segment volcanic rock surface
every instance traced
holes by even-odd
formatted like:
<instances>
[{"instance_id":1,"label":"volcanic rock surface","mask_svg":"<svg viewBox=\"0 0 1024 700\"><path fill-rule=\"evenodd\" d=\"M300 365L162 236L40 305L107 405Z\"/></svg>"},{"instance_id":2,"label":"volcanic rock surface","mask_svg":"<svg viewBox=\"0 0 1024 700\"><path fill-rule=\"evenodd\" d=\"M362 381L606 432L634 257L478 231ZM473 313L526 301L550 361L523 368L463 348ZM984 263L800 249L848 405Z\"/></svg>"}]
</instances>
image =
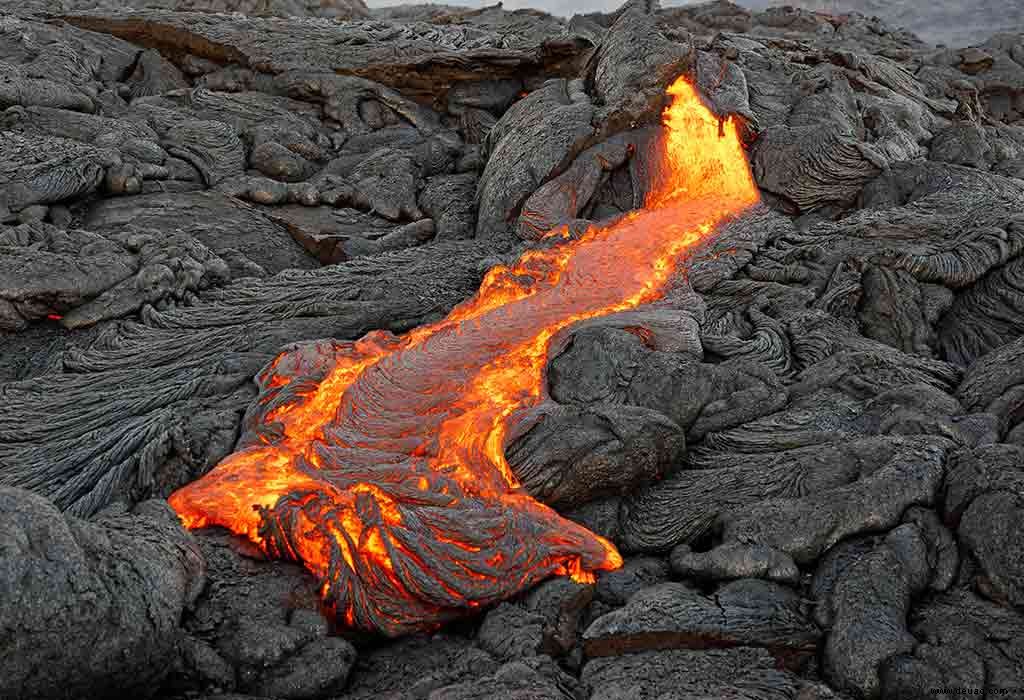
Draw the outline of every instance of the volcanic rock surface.
<instances>
[{"instance_id":1,"label":"volcanic rock surface","mask_svg":"<svg viewBox=\"0 0 1024 700\"><path fill-rule=\"evenodd\" d=\"M0 18L0 697L319 698L586 700L714 698L924 698L945 687L991 696L1024 687L1024 118L1024 33L1002 33L971 47L935 48L876 19L787 8L754 13L724 1L675 9L635 0L614 13L559 19L539 12L423 6L368 10L360 1L26 0ZM308 388L320 381L316 359L375 330L400 334L439 320L476 292L489 269L629 217L658 187L657 148L666 87L683 74L715 114L739 123L762 202L720 226L682 262L660 299L562 328L546 348L544 404L515 424L502 448L524 492L615 545L626 561L592 583L553 578L425 634L392 639L354 630L322 603L320 581L301 567L215 528L186 532L163 501L260 435L275 440L273 423L254 431L281 351Z\"/></svg>"}]
</instances>

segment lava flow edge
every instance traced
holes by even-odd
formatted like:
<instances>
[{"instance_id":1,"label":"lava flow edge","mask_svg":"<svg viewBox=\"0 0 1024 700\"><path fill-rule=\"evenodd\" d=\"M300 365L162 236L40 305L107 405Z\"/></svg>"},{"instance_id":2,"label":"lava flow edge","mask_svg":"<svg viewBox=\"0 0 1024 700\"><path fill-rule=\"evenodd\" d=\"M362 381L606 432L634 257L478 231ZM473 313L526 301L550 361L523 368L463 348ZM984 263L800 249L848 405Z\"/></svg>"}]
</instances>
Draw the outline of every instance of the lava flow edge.
<instances>
[{"instance_id":1,"label":"lava flow edge","mask_svg":"<svg viewBox=\"0 0 1024 700\"><path fill-rule=\"evenodd\" d=\"M354 342L337 342L320 381L300 380L306 368L293 354L282 353L256 378L262 389L255 428L241 439L240 448L203 477L173 493L169 502L189 529L220 525L259 544L268 555L299 561L321 580L325 602L343 624L395 635L431 627L526 588L553 574L591 582L596 571L616 569L623 561L613 545L527 495L504 459L506 428L513 414L545 400L544 368L551 337L576 322L632 308L659 299L685 252L712 236L717 225L759 201L735 121L714 116L688 81L680 77L670 88L658 145L657 178L643 208L607 225L590 227L580 238L525 252L515 264L490 269L475 296L455 308L445 319L398 336L378 330ZM563 228L547 235L569 237Z\"/></svg>"}]
</instances>

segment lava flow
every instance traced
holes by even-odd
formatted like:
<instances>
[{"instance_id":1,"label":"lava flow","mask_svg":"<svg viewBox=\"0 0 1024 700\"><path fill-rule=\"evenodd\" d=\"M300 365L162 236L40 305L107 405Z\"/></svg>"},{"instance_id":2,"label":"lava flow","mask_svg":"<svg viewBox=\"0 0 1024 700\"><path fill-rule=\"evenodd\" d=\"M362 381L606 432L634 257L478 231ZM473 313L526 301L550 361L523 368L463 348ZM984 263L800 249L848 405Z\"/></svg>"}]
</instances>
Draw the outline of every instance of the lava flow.
<instances>
[{"instance_id":1,"label":"lava flow","mask_svg":"<svg viewBox=\"0 0 1024 700\"><path fill-rule=\"evenodd\" d=\"M708 236L717 224L758 201L735 122L714 117L688 82L679 79L668 89L672 99L664 114L656 181L644 208L606 226L595 226L573 241L563 229L560 243L526 252L513 266L497 266L487 274L478 293L440 321L399 336L377 331L353 342L320 341L283 352L256 378L262 390L238 449L204 477L174 493L169 501L189 528L220 524L257 542L269 555L300 561L321 580L324 599L344 624L394 635L428 627L510 595L556 573L591 581L595 571L618 568L622 559L611 544L536 501L520 487L503 454L509 416L544 400L546 351L553 334L580 320L628 309L659 298L684 251Z\"/></svg>"}]
</instances>

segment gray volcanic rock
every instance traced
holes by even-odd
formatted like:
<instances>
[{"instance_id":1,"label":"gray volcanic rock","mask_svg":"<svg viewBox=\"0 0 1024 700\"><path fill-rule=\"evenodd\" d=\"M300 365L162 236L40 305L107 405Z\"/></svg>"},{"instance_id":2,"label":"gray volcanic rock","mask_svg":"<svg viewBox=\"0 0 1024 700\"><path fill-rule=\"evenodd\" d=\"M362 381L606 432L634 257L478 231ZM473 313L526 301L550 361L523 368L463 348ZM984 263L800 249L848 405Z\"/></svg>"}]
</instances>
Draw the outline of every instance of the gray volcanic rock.
<instances>
[{"instance_id":1,"label":"gray volcanic rock","mask_svg":"<svg viewBox=\"0 0 1024 700\"><path fill-rule=\"evenodd\" d=\"M320 613L315 581L299 565L265 561L259 551L219 531L200 531L196 536L207 564L208 586L182 620L185 632L184 653L168 684L180 692L213 689L245 691L255 696L293 699L320 698L341 690L357 657L355 648L344 639L328 636L328 625Z\"/></svg>"},{"instance_id":2,"label":"gray volcanic rock","mask_svg":"<svg viewBox=\"0 0 1024 700\"><path fill-rule=\"evenodd\" d=\"M133 98L158 95L175 90L187 88L189 84L178 68L168 61L158 52L154 50L146 50L139 56L134 70L128 79L129 87L128 94Z\"/></svg>"},{"instance_id":3,"label":"gray volcanic rock","mask_svg":"<svg viewBox=\"0 0 1024 700\"><path fill-rule=\"evenodd\" d=\"M982 575L979 585L982 592L993 599L1019 608L1024 607L1024 589L1021 585L1021 575L1024 564L1024 540L1018 526L1024 495L1024 448L1011 445L987 445L971 451L961 451L955 455L945 486L945 514L948 522L956 525L960 542L977 561Z\"/></svg>"},{"instance_id":4,"label":"gray volcanic rock","mask_svg":"<svg viewBox=\"0 0 1024 700\"><path fill-rule=\"evenodd\" d=\"M439 689L493 674L501 668L500 662L486 652L461 638L439 635L433 637L407 638L389 646L360 655L352 672L352 677L342 698L346 700L367 700L380 697L392 697L402 700L427 697Z\"/></svg>"},{"instance_id":5,"label":"gray volcanic rock","mask_svg":"<svg viewBox=\"0 0 1024 700\"><path fill-rule=\"evenodd\" d=\"M308 269L316 266L316 261L297 244L285 230L245 204L214 192L200 192L184 194L158 193L101 201L91 208L83 223L88 229L102 233L118 230L126 226L158 231L172 228L189 234L219 255L234 260L244 260L269 273L295 268ZM239 263L235 263L233 272L248 272Z\"/></svg>"},{"instance_id":6,"label":"gray volcanic rock","mask_svg":"<svg viewBox=\"0 0 1024 700\"><path fill-rule=\"evenodd\" d=\"M486 143L488 159L477 188L478 221L477 236L493 237L510 228L528 196L547 180L563 171L583 148L592 135L593 106L580 81L552 80L511 107L488 133Z\"/></svg>"},{"instance_id":7,"label":"gray volcanic rock","mask_svg":"<svg viewBox=\"0 0 1024 700\"><path fill-rule=\"evenodd\" d=\"M130 121L120 118L75 112L70 110L41 106L9 107L3 114L4 129L28 134L50 136L73 140L88 144L102 144L107 148L120 150L122 154L135 155L140 161L162 164L167 156L159 152L157 133L145 122Z\"/></svg>"},{"instance_id":8,"label":"gray volcanic rock","mask_svg":"<svg viewBox=\"0 0 1024 700\"><path fill-rule=\"evenodd\" d=\"M528 240L536 240L559 225L569 223L590 208L591 201L614 170L625 164L636 147L634 138L632 143L627 135L621 135L583 151L566 171L548 181L535 191L525 202L517 222L517 235Z\"/></svg>"},{"instance_id":9,"label":"gray volcanic rock","mask_svg":"<svg viewBox=\"0 0 1024 700\"><path fill-rule=\"evenodd\" d=\"M1001 434L1018 429L1024 418L1021 409L1024 405L1024 371L1020 360L1024 354L1024 339L1018 339L984 355L968 368L957 391L957 395L968 410L987 412L997 417Z\"/></svg>"},{"instance_id":10,"label":"gray volcanic rock","mask_svg":"<svg viewBox=\"0 0 1024 700\"><path fill-rule=\"evenodd\" d=\"M362 0L30 0L31 8L54 13L82 9L114 11L122 9L159 9L185 12L190 11L227 14L238 13L249 16L294 17L328 17L342 19L362 19L370 14Z\"/></svg>"},{"instance_id":11,"label":"gray volcanic rock","mask_svg":"<svg viewBox=\"0 0 1024 700\"><path fill-rule=\"evenodd\" d=\"M684 584L666 583L641 590L632 596L625 606L597 618L583 633L584 648L589 657L610 656L631 652L679 648L703 649L712 647L753 646L766 648L783 663L798 667L800 659L814 652L820 632L808 617L798 596L782 586L753 579L746 579L727 584L708 599Z\"/></svg>"},{"instance_id":12,"label":"gray volcanic rock","mask_svg":"<svg viewBox=\"0 0 1024 700\"><path fill-rule=\"evenodd\" d=\"M927 547L918 529L912 525L903 525L890 532L879 546L850 564L840 576L826 602L832 621L824 652L826 677L838 688L866 697L877 697L879 693L878 667L880 663L893 656L914 650L917 641L904 626L912 601L928 584L930 576Z\"/></svg>"},{"instance_id":13,"label":"gray volcanic rock","mask_svg":"<svg viewBox=\"0 0 1024 700\"><path fill-rule=\"evenodd\" d=\"M777 670L774 659L763 649L742 647L731 649L651 651L590 660L583 669L581 679L592 700L617 700L626 696L642 700L656 700L668 697L674 700L698 700L711 697L742 697L755 699L784 698L795 700L802 684L799 678L785 671Z\"/></svg>"},{"instance_id":14,"label":"gray volcanic rock","mask_svg":"<svg viewBox=\"0 0 1024 700\"><path fill-rule=\"evenodd\" d=\"M97 10L78 12L69 7L67 21L81 28L110 34L147 47L167 50L177 45L188 44L199 58L219 63L236 63L264 73L278 74L289 70L306 70L309 64L344 75L357 75L389 84L414 95L442 97L452 83L466 76L506 78L549 65L557 70L561 61L570 62L578 49L576 38L564 34L564 24L543 16L522 16L510 27L500 11L494 19L486 13L473 13L466 18L475 31L467 32L451 22L421 22L357 21L342 23L297 17L271 18L158 10Z\"/></svg>"},{"instance_id":15,"label":"gray volcanic rock","mask_svg":"<svg viewBox=\"0 0 1024 700\"><path fill-rule=\"evenodd\" d=\"M49 500L19 489L4 488L0 490L0 519L4 554L0 561L0 588L5 602L0 613L0 629L4 652L0 665L0 690L5 697L30 698L79 697L115 698L129 692L139 697L152 696L182 652L183 637L179 622L185 608L193 603L203 586L204 560L193 538L183 530L166 502L148 501L129 512L114 508L91 522L63 515Z\"/></svg>"},{"instance_id":16,"label":"gray volcanic rock","mask_svg":"<svg viewBox=\"0 0 1024 700\"><path fill-rule=\"evenodd\" d=\"M488 613L484 618L479 631L478 640L482 648L497 658L510 661L537 655L542 650L544 618L540 615L528 611L516 605L502 603Z\"/></svg>"},{"instance_id":17,"label":"gray volcanic rock","mask_svg":"<svg viewBox=\"0 0 1024 700\"><path fill-rule=\"evenodd\" d=\"M583 583L564 578L555 578L541 584L529 593L524 602L525 608L532 613L540 616L543 621L543 640L541 650L543 654L553 657L561 657L569 655L565 662L570 664L576 660L573 655L579 650L580 637L593 602L596 590L594 585Z\"/></svg>"},{"instance_id":18,"label":"gray volcanic rock","mask_svg":"<svg viewBox=\"0 0 1024 700\"><path fill-rule=\"evenodd\" d=\"M788 554L798 563L809 563L842 538L868 529L892 526L910 505L930 505L935 497L943 476L943 450L929 445L916 447L849 486L842 486L826 493L801 499L767 499L741 512L734 511L721 516L722 537L724 541L754 542L771 546Z\"/></svg>"},{"instance_id":19,"label":"gray volcanic rock","mask_svg":"<svg viewBox=\"0 0 1024 700\"><path fill-rule=\"evenodd\" d=\"M628 331L594 325L589 327L584 326L573 335L564 352L551 360L549 378L552 397L563 404L621 403L642 406L662 413L693 437L701 437L709 431L727 429L768 413L784 404L786 396L773 372L753 361L733 360L719 364L700 363L692 354L654 350L645 347L644 337ZM639 319L646 334L657 328L650 319Z\"/></svg>"},{"instance_id":20,"label":"gray volcanic rock","mask_svg":"<svg viewBox=\"0 0 1024 700\"><path fill-rule=\"evenodd\" d=\"M449 686L436 690L429 695L429 700L489 700L493 698L508 698L518 700L571 700L579 695L572 690L573 679L560 672L553 665L537 670L533 666L537 665L538 658L507 663L490 676Z\"/></svg>"},{"instance_id":21,"label":"gray volcanic rock","mask_svg":"<svg viewBox=\"0 0 1024 700\"><path fill-rule=\"evenodd\" d=\"M931 502L942 474L943 453L922 440L872 437L804 447L792 445L777 452L703 452L689 460L691 468L677 472L663 481L635 492L624 503L620 544L631 550L666 550L680 542L692 542L718 527L726 527L725 544L760 545L781 550L798 561L813 560L841 536L832 526L849 528L850 533L872 527L883 510L890 523L896 522L905 507L916 502ZM796 439L781 432L767 433L770 439L781 441Z\"/></svg>"},{"instance_id":22,"label":"gray volcanic rock","mask_svg":"<svg viewBox=\"0 0 1024 700\"><path fill-rule=\"evenodd\" d=\"M598 600L607 604L617 606L623 605L636 593L643 589L651 587L667 580L669 572L668 567L663 560L652 557L637 557L626 560L622 568L604 575L600 579L595 590L595 595Z\"/></svg>"},{"instance_id":23,"label":"gray volcanic rock","mask_svg":"<svg viewBox=\"0 0 1024 700\"><path fill-rule=\"evenodd\" d=\"M10 132L0 132L0 176L5 184L0 199L0 207L6 210L19 211L34 204L49 204L93 192L102 184L107 166L113 165L117 160L116 154L55 137L50 139L29 138Z\"/></svg>"},{"instance_id":24,"label":"gray volcanic rock","mask_svg":"<svg viewBox=\"0 0 1024 700\"><path fill-rule=\"evenodd\" d=\"M466 239L474 237L476 228L476 211L473 205L473 200L477 178L471 173L461 173L450 175L437 175L428 179L419 195L418 202L419 208L434 221L435 236L438 240L457 239Z\"/></svg>"},{"instance_id":25,"label":"gray volcanic rock","mask_svg":"<svg viewBox=\"0 0 1024 700\"><path fill-rule=\"evenodd\" d=\"M810 125L800 128L774 126L762 132L752 165L759 184L764 189L789 201L801 212L808 212L829 205L849 205L867 182L882 172L885 162L879 159L875 162L859 148L855 141L843 135L839 128Z\"/></svg>"},{"instance_id":26,"label":"gray volcanic rock","mask_svg":"<svg viewBox=\"0 0 1024 700\"><path fill-rule=\"evenodd\" d=\"M218 121L186 120L171 127L163 135L165 148L169 154L180 158L193 165L201 174L204 182L209 186L215 186L228 177L241 173L245 164L243 145L230 126Z\"/></svg>"},{"instance_id":27,"label":"gray volcanic rock","mask_svg":"<svg viewBox=\"0 0 1024 700\"><path fill-rule=\"evenodd\" d=\"M710 580L750 578L760 578L783 583L796 584L801 574L793 560L785 553L764 545L748 545L737 542L730 542L706 552L694 552L687 544L680 544L673 548L670 557L671 572L683 577Z\"/></svg>"},{"instance_id":28,"label":"gray volcanic rock","mask_svg":"<svg viewBox=\"0 0 1024 700\"><path fill-rule=\"evenodd\" d=\"M607 135L657 122L665 102L665 90L674 79L691 68L694 48L685 32L670 32L658 22L659 3L655 0L630 0L612 16L610 25L600 38L588 66L588 77L592 80L602 132Z\"/></svg>"},{"instance_id":29,"label":"gray volcanic rock","mask_svg":"<svg viewBox=\"0 0 1024 700\"><path fill-rule=\"evenodd\" d=\"M43 222L0 229L0 248L6 252L0 266L0 296L14 312L0 324L5 330L20 330L30 321L45 317L59 320L64 327L75 328L135 313L146 305L194 298L196 293L211 286L227 282L230 277L227 263L191 237L176 231L163 234L141 230L106 236L82 230L64 231Z\"/></svg>"},{"instance_id":30,"label":"gray volcanic rock","mask_svg":"<svg viewBox=\"0 0 1024 700\"><path fill-rule=\"evenodd\" d=\"M1020 635L1024 618L1017 612L987 601L965 590L957 590L924 602L909 614L909 629L920 642L912 652L892 657L880 666L879 675L885 697L919 697L935 687L934 683L964 683L966 687L979 688L991 693L1014 687L1024 678L1024 647Z\"/></svg>"},{"instance_id":31,"label":"gray volcanic rock","mask_svg":"<svg viewBox=\"0 0 1024 700\"><path fill-rule=\"evenodd\" d=\"M398 250L424 243L436 237L433 220L425 219L405 224L396 224L387 220L352 209L321 206L315 207L293 205L263 207L259 210L269 219L284 226L295 240L322 264L329 265L358 257L375 255L391 250Z\"/></svg>"},{"instance_id":32,"label":"gray volcanic rock","mask_svg":"<svg viewBox=\"0 0 1024 700\"><path fill-rule=\"evenodd\" d=\"M557 405L539 418L539 422L506 449L508 462L515 474L533 496L557 508L571 508L603 496L626 493L640 484L658 480L682 458L685 452L685 439L679 426L655 411L635 406L618 406L579 408Z\"/></svg>"},{"instance_id":33,"label":"gray volcanic rock","mask_svg":"<svg viewBox=\"0 0 1024 700\"><path fill-rule=\"evenodd\" d=\"M905 28L931 43L942 43L958 46L981 41L1000 31L1012 31L1024 24L1024 9L1013 3L1008 4L994 0L982 0L967 6L955 1L922 4L910 0L792 0L785 4L795 7L826 12L841 18L843 14L856 12L869 16L878 16L890 25ZM753 10L767 10L770 6L778 4L767 0L744 0L743 5Z\"/></svg>"},{"instance_id":34,"label":"gray volcanic rock","mask_svg":"<svg viewBox=\"0 0 1024 700\"><path fill-rule=\"evenodd\" d=\"M0 238L5 252L0 286L2 297L9 310L0 327L8 331L24 329L29 321L68 310L85 303L130 277L137 268L132 257L116 242L86 231L63 232L46 224L37 223L4 229ZM81 260L77 253L87 246L94 254Z\"/></svg>"}]
</instances>

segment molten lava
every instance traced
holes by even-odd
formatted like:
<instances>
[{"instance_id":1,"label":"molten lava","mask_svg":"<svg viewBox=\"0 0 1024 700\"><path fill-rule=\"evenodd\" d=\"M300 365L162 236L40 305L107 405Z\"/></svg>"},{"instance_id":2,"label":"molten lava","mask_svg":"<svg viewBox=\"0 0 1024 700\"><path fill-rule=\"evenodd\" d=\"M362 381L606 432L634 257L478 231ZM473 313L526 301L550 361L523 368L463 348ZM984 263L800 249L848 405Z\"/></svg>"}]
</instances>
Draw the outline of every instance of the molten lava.
<instances>
[{"instance_id":1,"label":"molten lava","mask_svg":"<svg viewBox=\"0 0 1024 700\"><path fill-rule=\"evenodd\" d=\"M614 546L535 500L520 487L503 454L509 416L545 400L544 372L549 341L557 332L581 320L631 308L659 298L683 253L710 234L717 224L758 201L735 122L713 116L690 85L681 78L669 90L672 100L664 115L657 179L643 209L570 240L565 230L550 233L566 239L548 247L528 251L512 266L497 266L487 274L478 293L440 321L398 336L378 330L354 342L323 341L283 352L257 378L262 392L238 449L204 477L172 494L170 502L189 528L222 525L259 543L269 555L299 560L321 580L324 599L344 623L393 635L425 628L510 595L555 573L592 581L594 571L616 569L622 561Z\"/></svg>"}]
</instances>

